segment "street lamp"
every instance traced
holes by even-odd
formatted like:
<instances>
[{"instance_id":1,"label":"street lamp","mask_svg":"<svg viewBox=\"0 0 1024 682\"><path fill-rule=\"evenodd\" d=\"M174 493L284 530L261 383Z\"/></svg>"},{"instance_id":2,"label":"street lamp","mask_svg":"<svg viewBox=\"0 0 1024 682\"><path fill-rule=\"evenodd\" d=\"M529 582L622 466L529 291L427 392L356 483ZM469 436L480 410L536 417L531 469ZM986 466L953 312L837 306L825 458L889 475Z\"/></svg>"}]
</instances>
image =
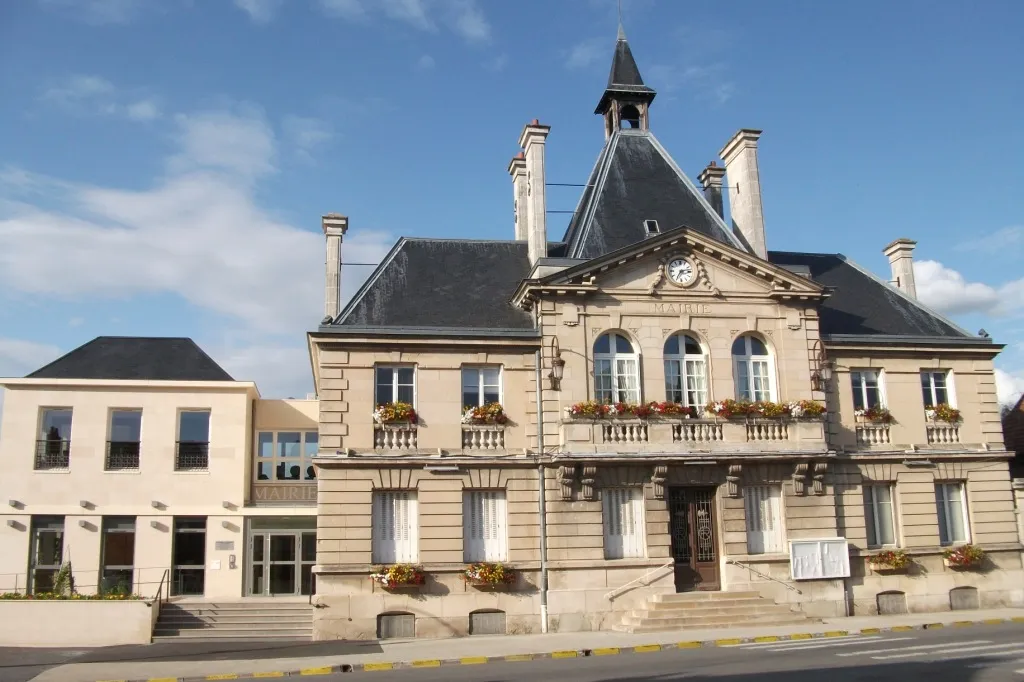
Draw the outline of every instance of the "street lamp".
<instances>
[{"instance_id":1,"label":"street lamp","mask_svg":"<svg viewBox=\"0 0 1024 682\"><path fill-rule=\"evenodd\" d=\"M551 390L560 390L560 383L564 373L565 360L561 358L561 353L557 337L553 337L551 345L552 356L551 369L548 375Z\"/></svg>"}]
</instances>

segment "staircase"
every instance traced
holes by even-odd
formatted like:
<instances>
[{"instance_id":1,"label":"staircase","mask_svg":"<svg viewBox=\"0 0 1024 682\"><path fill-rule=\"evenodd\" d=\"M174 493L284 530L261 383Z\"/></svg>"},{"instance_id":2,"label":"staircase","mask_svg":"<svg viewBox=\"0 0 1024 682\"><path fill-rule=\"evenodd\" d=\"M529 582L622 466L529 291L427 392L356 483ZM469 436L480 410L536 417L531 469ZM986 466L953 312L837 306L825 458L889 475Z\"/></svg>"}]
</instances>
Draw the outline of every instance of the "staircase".
<instances>
[{"instance_id":1,"label":"staircase","mask_svg":"<svg viewBox=\"0 0 1024 682\"><path fill-rule=\"evenodd\" d=\"M186 639L283 640L311 640L313 607L304 600L300 601L270 600L246 600L226 602L183 601L166 602L162 605L153 634L153 641L180 641Z\"/></svg>"},{"instance_id":2,"label":"staircase","mask_svg":"<svg viewBox=\"0 0 1024 682\"><path fill-rule=\"evenodd\" d=\"M613 628L619 631L636 633L660 632L677 630L740 627L751 625L773 626L813 622L803 613L763 598L755 591L738 591L734 592L696 592L661 594L649 599L644 608L630 611L625 617L622 624Z\"/></svg>"}]
</instances>

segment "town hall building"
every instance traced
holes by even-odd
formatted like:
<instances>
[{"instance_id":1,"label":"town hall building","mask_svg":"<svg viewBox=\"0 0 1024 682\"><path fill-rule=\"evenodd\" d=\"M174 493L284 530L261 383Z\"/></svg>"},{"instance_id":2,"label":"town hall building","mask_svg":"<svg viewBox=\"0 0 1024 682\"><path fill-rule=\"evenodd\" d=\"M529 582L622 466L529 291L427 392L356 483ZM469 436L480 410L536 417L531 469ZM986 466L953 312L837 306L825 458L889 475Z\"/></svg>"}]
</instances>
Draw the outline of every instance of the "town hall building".
<instances>
[{"instance_id":1,"label":"town hall building","mask_svg":"<svg viewBox=\"0 0 1024 682\"><path fill-rule=\"evenodd\" d=\"M1022 547L995 389L993 361L1003 346L961 328L916 300L911 239L899 238L884 246L892 274L880 278L840 254L771 250L760 198L759 130L739 130L693 183L653 132L655 90L645 83L620 28L607 85L594 110L603 120L603 145L563 236L547 230L546 126L535 119L521 130L518 153L508 164L515 218L507 241L402 237L343 307L340 283L348 216L323 215L326 251L324 316L307 338L316 392L308 400L264 401L252 383L235 381L189 340L99 339L25 378L0 381L7 389L0 454L10 483L0 547L0 590L46 588L73 539L76 570L95 586L135 579L138 592L151 595L165 576L179 600L291 598L312 603L310 634L320 640L611 630L640 632L749 623L784 624L825 617L1024 605Z\"/></svg>"}]
</instances>

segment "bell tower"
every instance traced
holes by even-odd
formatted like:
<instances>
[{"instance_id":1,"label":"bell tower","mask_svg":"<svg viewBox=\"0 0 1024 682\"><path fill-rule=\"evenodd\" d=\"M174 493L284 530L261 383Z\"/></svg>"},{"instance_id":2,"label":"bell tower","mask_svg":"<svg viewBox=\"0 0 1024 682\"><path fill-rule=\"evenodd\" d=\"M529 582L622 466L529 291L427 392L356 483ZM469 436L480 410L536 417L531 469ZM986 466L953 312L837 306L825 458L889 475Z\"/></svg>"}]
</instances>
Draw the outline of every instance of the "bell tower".
<instances>
[{"instance_id":1,"label":"bell tower","mask_svg":"<svg viewBox=\"0 0 1024 682\"><path fill-rule=\"evenodd\" d=\"M649 107L656 94L654 90L644 84L620 22L608 84L594 113L604 116L606 140L614 131L625 128L649 130Z\"/></svg>"}]
</instances>

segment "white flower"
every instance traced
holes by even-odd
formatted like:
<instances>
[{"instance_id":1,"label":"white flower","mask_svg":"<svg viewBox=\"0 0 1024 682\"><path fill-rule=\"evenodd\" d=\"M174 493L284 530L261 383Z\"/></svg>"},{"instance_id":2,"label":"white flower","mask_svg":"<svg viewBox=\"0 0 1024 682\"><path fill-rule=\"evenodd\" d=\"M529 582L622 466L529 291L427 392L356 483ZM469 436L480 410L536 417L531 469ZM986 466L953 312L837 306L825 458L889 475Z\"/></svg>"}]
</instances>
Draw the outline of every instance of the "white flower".
<instances>
[{"instance_id":1,"label":"white flower","mask_svg":"<svg viewBox=\"0 0 1024 682\"><path fill-rule=\"evenodd\" d=\"M790 414L793 418L798 419L803 416L805 411L804 408L797 403L790 403L789 406Z\"/></svg>"},{"instance_id":2,"label":"white flower","mask_svg":"<svg viewBox=\"0 0 1024 682\"><path fill-rule=\"evenodd\" d=\"M858 409L856 410L855 411L855 416L858 417L864 417L866 413L866 409Z\"/></svg>"},{"instance_id":3,"label":"white flower","mask_svg":"<svg viewBox=\"0 0 1024 682\"><path fill-rule=\"evenodd\" d=\"M929 421L935 421L936 417L936 410L932 409L926 409L925 413L926 417Z\"/></svg>"},{"instance_id":4,"label":"white flower","mask_svg":"<svg viewBox=\"0 0 1024 682\"><path fill-rule=\"evenodd\" d=\"M467 424L474 423L474 418L473 414L475 410L471 407L466 409L466 410L462 417L462 423Z\"/></svg>"}]
</instances>

